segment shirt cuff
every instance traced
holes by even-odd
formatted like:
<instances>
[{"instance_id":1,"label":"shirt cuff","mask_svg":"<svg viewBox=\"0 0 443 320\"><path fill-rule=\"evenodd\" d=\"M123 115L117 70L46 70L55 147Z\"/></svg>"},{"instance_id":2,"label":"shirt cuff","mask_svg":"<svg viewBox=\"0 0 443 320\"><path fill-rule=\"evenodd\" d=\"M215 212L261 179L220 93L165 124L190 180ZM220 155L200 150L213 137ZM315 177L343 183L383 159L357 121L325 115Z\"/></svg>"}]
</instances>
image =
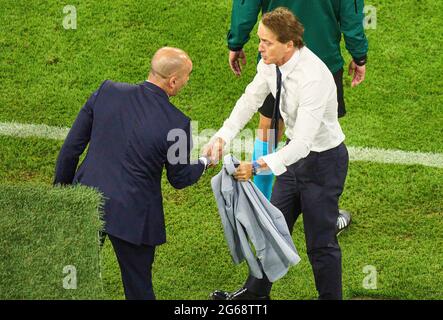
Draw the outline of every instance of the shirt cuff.
<instances>
[{"instance_id":1,"label":"shirt cuff","mask_svg":"<svg viewBox=\"0 0 443 320\"><path fill-rule=\"evenodd\" d=\"M208 164L208 159L205 157L203 156L199 158L199 161L203 163L205 167L205 170Z\"/></svg>"},{"instance_id":2,"label":"shirt cuff","mask_svg":"<svg viewBox=\"0 0 443 320\"><path fill-rule=\"evenodd\" d=\"M283 162L280 158L276 152L275 152L273 153L272 153L262 157L263 161L266 162L266 163L274 174L274 175L278 176L282 174L287 171L287 169Z\"/></svg>"},{"instance_id":3,"label":"shirt cuff","mask_svg":"<svg viewBox=\"0 0 443 320\"><path fill-rule=\"evenodd\" d=\"M228 145L229 145L232 139L233 139L231 130L225 127L222 127L214 136L214 137L223 139L227 146Z\"/></svg>"}]
</instances>

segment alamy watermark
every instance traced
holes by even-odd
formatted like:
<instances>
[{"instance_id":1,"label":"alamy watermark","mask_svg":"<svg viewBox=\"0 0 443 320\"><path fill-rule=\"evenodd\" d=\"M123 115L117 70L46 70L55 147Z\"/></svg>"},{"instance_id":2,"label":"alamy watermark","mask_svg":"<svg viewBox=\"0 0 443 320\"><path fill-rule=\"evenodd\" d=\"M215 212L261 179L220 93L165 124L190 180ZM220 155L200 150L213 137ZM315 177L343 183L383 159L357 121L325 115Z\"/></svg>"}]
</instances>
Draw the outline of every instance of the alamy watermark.
<instances>
[{"instance_id":1,"label":"alamy watermark","mask_svg":"<svg viewBox=\"0 0 443 320\"><path fill-rule=\"evenodd\" d=\"M71 5L66 5L63 9L63 14L64 12L65 16L63 20L63 26L65 30L76 30L77 28L77 11L75 6Z\"/></svg>"},{"instance_id":2,"label":"alamy watermark","mask_svg":"<svg viewBox=\"0 0 443 320\"><path fill-rule=\"evenodd\" d=\"M63 25L64 29L69 30L77 30L77 8L73 5L66 5L63 9L63 14L65 14L63 21ZM364 16L364 22L363 20L364 29L376 29L377 25L377 10L375 6L371 5L365 5L363 10Z\"/></svg>"},{"instance_id":3,"label":"alamy watermark","mask_svg":"<svg viewBox=\"0 0 443 320\"><path fill-rule=\"evenodd\" d=\"M364 29L376 29L377 25L377 10L375 6L369 5L365 5L364 8L364 22L363 20Z\"/></svg>"},{"instance_id":4,"label":"alamy watermark","mask_svg":"<svg viewBox=\"0 0 443 320\"><path fill-rule=\"evenodd\" d=\"M217 131L213 129L205 129L200 132L198 130L198 121L191 121L191 133L192 137L188 136L186 131L178 128L170 130L167 135L167 140L170 144L167 153L167 160L171 165L182 164L195 163L197 158L202 155L206 145L210 143ZM227 143L223 151L224 155L229 153L240 159L251 160L254 147L254 143L257 136L260 136L260 130L244 129L231 141ZM274 130L268 130L268 136L272 138Z\"/></svg>"},{"instance_id":5,"label":"alamy watermark","mask_svg":"<svg viewBox=\"0 0 443 320\"><path fill-rule=\"evenodd\" d=\"M372 265L367 265L363 267L363 273L367 274L368 275L364 277L362 284L363 288L369 290L376 290L377 288L377 279L378 273L376 267Z\"/></svg>"},{"instance_id":6,"label":"alamy watermark","mask_svg":"<svg viewBox=\"0 0 443 320\"><path fill-rule=\"evenodd\" d=\"M63 274L67 274L63 279L63 288L68 290L77 289L77 270L75 266L71 265L68 265L63 268Z\"/></svg>"}]
</instances>

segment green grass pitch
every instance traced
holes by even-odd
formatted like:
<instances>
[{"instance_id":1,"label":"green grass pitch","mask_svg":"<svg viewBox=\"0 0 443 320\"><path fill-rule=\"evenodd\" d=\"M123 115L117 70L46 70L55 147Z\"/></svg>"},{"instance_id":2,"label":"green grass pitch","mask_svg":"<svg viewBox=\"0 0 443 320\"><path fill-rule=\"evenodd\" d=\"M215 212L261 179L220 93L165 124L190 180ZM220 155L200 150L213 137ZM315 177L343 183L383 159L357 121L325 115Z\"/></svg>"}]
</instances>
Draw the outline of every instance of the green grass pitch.
<instances>
[{"instance_id":1,"label":"green grass pitch","mask_svg":"<svg viewBox=\"0 0 443 320\"><path fill-rule=\"evenodd\" d=\"M249 60L242 77L236 78L230 71L227 61L226 35L229 25L232 0L205 1L185 0L159 0L69 1L77 8L77 30L64 30L63 25L65 1L2 1L0 8L0 122L30 123L69 127L89 95L106 79L135 83L143 82L149 68L150 58L158 48L166 45L180 47L187 51L193 60L194 68L189 84L172 102L199 124L199 129L219 128L255 72L257 44L255 35L245 48ZM365 162L351 162L341 206L353 212L353 225L339 237L343 255L343 286L345 299L364 297L394 299L443 299L443 170L429 167L380 164ZM350 88L350 77L345 76L345 97L348 113L340 122L346 135L346 145L413 151L443 153L443 40L441 36L443 16L443 2L428 0L367 0L366 4L377 8L377 28L366 31L370 47L366 81L357 88ZM197 185L177 192L163 180L168 242L157 250L153 273L154 289L158 299L207 299L208 293L215 289L233 290L242 285L247 273L246 265L236 266L232 264L211 190L209 172ZM63 142L36 138L17 138L0 135L0 183L28 183L49 185L52 181L56 156ZM273 299L311 299L316 297L312 273L306 254L302 223L297 221L293 238L303 261L275 284L272 294ZM102 254L105 298L124 299L118 266L110 242L106 242ZM365 266L374 266L377 271L377 289L364 289ZM255 128L258 118L254 117L248 128Z\"/></svg>"}]
</instances>

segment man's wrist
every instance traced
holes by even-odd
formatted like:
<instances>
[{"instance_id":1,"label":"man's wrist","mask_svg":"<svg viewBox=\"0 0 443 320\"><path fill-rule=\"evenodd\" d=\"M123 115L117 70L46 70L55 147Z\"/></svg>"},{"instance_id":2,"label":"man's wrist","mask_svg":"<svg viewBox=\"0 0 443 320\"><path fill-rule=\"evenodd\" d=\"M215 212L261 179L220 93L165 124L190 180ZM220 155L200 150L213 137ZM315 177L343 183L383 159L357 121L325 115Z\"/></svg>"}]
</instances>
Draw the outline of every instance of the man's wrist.
<instances>
[{"instance_id":1,"label":"man's wrist","mask_svg":"<svg viewBox=\"0 0 443 320\"><path fill-rule=\"evenodd\" d=\"M267 168L268 166L266 162L261 158L257 160L257 162L261 169Z\"/></svg>"},{"instance_id":2,"label":"man's wrist","mask_svg":"<svg viewBox=\"0 0 443 320\"><path fill-rule=\"evenodd\" d=\"M254 160L252 163L252 173L254 176L258 174L261 167L259 163L258 162Z\"/></svg>"},{"instance_id":3,"label":"man's wrist","mask_svg":"<svg viewBox=\"0 0 443 320\"><path fill-rule=\"evenodd\" d=\"M201 156L198 160L204 165L204 170L206 171L210 164L210 160L209 158L205 156Z\"/></svg>"},{"instance_id":4,"label":"man's wrist","mask_svg":"<svg viewBox=\"0 0 443 320\"><path fill-rule=\"evenodd\" d=\"M361 57L356 58L358 57L353 57L353 60L356 65L361 66L365 65L367 62L367 55L365 55Z\"/></svg>"},{"instance_id":5,"label":"man's wrist","mask_svg":"<svg viewBox=\"0 0 443 320\"><path fill-rule=\"evenodd\" d=\"M237 52L243 50L243 47L235 47L228 45L228 49L231 51Z\"/></svg>"}]
</instances>

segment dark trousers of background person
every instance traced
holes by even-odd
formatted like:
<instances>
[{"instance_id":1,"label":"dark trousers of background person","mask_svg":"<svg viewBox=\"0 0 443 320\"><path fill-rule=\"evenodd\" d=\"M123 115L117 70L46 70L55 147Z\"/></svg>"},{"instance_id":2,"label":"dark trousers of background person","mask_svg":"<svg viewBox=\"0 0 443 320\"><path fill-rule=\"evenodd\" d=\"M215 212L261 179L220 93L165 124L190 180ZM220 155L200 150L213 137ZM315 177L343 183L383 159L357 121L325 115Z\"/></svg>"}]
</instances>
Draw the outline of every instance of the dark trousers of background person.
<instances>
[{"instance_id":1,"label":"dark trousers of background person","mask_svg":"<svg viewBox=\"0 0 443 320\"><path fill-rule=\"evenodd\" d=\"M102 233L101 236L101 244L103 245L106 236L108 236L111 242L119 264L126 300L155 300L155 296L152 283L152 265L154 261L155 251L155 246L141 245L136 245L112 236L108 234Z\"/></svg>"},{"instance_id":2,"label":"dark trousers of background person","mask_svg":"<svg viewBox=\"0 0 443 320\"><path fill-rule=\"evenodd\" d=\"M303 211L303 219L307 252L313 271L316 288L319 294L319 299L342 299L342 278L341 251L336 235L336 224L339 212L338 204L340 196L343 190L348 168L349 157L346 146L343 142L338 147L322 152L310 152L307 157L288 167L285 173L277 177L273 189L271 203L283 213L291 233L298 217ZM263 296L270 294L272 284L265 276L262 280L249 276L245 284L246 288L255 294Z\"/></svg>"}]
</instances>

